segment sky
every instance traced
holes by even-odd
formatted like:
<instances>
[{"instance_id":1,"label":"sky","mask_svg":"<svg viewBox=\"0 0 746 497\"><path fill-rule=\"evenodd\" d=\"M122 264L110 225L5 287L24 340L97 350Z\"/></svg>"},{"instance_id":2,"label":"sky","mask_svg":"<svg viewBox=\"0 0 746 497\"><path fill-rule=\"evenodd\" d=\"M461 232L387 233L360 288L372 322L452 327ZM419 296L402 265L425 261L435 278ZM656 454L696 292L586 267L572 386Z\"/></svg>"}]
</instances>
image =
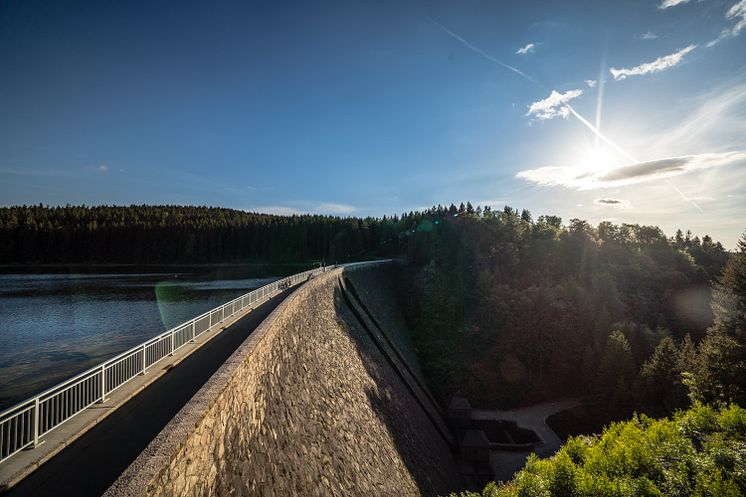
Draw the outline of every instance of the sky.
<instances>
[{"instance_id":1,"label":"sky","mask_svg":"<svg viewBox=\"0 0 746 497\"><path fill-rule=\"evenodd\" d=\"M283 214L307 212L375 217L459 202L530 210L535 218L543 214L585 219L594 224L604 220L658 225L670 236L679 228L715 238L731 249L746 227L746 0L649 0L553 2L375 0L238 2L68 1L3 0L0 4L0 205L197 204Z\"/></svg>"}]
</instances>

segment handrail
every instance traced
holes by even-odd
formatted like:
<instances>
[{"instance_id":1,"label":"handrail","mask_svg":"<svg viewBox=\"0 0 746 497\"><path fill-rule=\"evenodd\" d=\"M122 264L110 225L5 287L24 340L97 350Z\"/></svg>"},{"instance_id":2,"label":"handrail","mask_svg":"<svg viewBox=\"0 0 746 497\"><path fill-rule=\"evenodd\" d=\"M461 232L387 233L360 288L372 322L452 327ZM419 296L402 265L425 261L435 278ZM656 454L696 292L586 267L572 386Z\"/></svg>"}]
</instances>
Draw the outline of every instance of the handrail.
<instances>
[{"instance_id":1,"label":"handrail","mask_svg":"<svg viewBox=\"0 0 746 497\"><path fill-rule=\"evenodd\" d=\"M0 413L0 464L22 450L39 446L42 437L84 411L92 405L105 402L108 395L134 378L147 373L150 368L188 343L195 342L197 338L243 310L263 303L283 290L335 267L327 266L295 274L264 285L155 336L119 354L5 410ZM389 262L391 260L379 260L343 264L339 267L354 267L362 265Z\"/></svg>"},{"instance_id":2,"label":"handrail","mask_svg":"<svg viewBox=\"0 0 746 497\"><path fill-rule=\"evenodd\" d=\"M150 368L188 343L196 341L199 336L213 329L231 317L247 308L259 305L285 289L335 267L327 266L299 273L280 279L256 289L176 326L125 351L5 410L0 413L0 464L22 450L39 446L42 437L96 403L105 402L109 394L136 377L145 374Z\"/></svg>"},{"instance_id":3,"label":"handrail","mask_svg":"<svg viewBox=\"0 0 746 497\"><path fill-rule=\"evenodd\" d=\"M5 410L0 413L0 464L22 450L39 446L42 437L84 411L92 405L105 402L108 395L134 378L147 373L150 368L188 343L193 343L199 337L245 309L263 303L283 290L335 267L326 266L285 277L251 291L153 337L123 352ZM390 262L390 259L342 264L338 267L356 267L362 265Z\"/></svg>"}]
</instances>

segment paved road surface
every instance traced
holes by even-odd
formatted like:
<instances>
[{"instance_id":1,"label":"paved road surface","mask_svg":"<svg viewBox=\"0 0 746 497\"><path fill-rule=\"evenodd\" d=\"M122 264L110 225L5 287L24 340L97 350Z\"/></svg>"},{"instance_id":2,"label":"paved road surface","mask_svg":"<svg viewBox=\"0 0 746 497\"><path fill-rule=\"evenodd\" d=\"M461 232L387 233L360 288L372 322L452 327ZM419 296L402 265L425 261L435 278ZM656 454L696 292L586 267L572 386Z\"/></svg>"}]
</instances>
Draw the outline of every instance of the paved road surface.
<instances>
[{"instance_id":1,"label":"paved road surface","mask_svg":"<svg viewBox=\"0 0 746 497\"><path fill-rule=\"evenodd\" d=\"M115 480L250 334L293 290L286 290L226 329L177 365L173 369L122 406L3 495L8 497L45 496L63 497L68 496L84 497L89 496L100 497Z\"/></svg>"},{"instance_id":2,"label":"paved road surface","mask_svg":"<svg viewBox=\"0 0 746 497\"><path fill-rule=\"evenodd\" d=\"M546 419L553 414L580 405L580 401L575 399L566 399L546 402L527 407L508 410L474 410L472 414L474 418L516 421L519 427L531 429L541 437L543 444L529 451L491 451L490 458L497 479L503 481L510 480L515 472L523 467L527 458L532 451L542 458L550 457L561 447L562 441L546 423Z\"/></svg>"}]
</instances>

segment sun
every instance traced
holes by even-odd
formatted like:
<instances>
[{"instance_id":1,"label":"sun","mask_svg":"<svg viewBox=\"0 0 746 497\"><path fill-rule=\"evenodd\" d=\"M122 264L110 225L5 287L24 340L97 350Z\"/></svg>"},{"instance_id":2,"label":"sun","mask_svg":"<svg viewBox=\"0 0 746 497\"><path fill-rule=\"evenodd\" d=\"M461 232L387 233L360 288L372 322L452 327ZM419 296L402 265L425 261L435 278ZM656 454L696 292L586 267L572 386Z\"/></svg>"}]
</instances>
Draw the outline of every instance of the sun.
<instances>
[{"instance_id":1,"label":"sun","mask_svg":"<svg viewBox=\"0 0 746 497\"><path fill-rule=\"evenodd\" d=\"M593 148L588 148L581 152L578 163L584 170L595 172L612 170L619 166L619 159L617 157L604 147L595 147Z\"/></svg>"}]
</instances>

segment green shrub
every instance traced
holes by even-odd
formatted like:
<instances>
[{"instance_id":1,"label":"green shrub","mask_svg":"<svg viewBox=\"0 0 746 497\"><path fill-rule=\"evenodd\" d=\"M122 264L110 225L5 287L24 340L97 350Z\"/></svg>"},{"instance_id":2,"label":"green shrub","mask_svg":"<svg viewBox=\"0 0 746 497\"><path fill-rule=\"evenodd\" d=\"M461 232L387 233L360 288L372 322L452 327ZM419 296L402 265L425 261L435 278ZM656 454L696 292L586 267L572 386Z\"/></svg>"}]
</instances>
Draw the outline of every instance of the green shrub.
<instances>
[{"instance_id":1,"label":"green shrub","mask_svg":"<svg viewBox=\"0 0 746 497\"><path fill-rule=\"evenodd\" d=\"M499 485L489 484L481 495L485 497L717 497L746 495L746 410L734 405L720 410L698 404L687 410L676 413L672 418L655 419L635 415L631 420L610 424L599 437L573 437L550 459L541 460L534 455L530 456L522 470L516 474L512 481ZM475 493L464 493L461 497L480 497Z\"/></svg>"}]
</instances>

